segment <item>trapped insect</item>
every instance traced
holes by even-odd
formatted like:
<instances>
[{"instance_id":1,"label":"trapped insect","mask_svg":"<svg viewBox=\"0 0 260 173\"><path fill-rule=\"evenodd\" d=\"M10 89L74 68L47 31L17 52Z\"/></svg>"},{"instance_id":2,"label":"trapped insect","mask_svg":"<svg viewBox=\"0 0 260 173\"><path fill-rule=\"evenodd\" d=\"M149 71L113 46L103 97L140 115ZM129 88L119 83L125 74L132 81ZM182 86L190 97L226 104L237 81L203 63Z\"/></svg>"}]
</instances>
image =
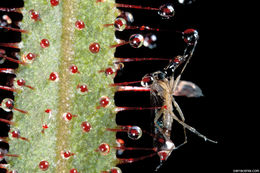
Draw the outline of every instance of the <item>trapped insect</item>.
<instances>
[{"instance_id":1,"label":"trapped insect","mask_svg":"<svg viewBox=\"0 0 260 173\"><path fill-rule=\"evenodd\" d=\"M175 100L174 96L179 96L196 97L203 96L200 88L191 82L181 81L181 76L190 60L196 47L199 36L197 31L193 29L188 29L183 32L183 38L187 45L182 56L177 56L170 62L168 66L161 71L157 71L151 74L148 74L143 77L141 84L145 87L150 88L152 100L156 106L161 108L155 109L154 126L154 141L153 145L157 148L157 152L160 158L160 165L156 167L156 171L160 168L164 161L166 161L171 154L173 150L177 149L186 143L187 143L186 129L194 133L205 140L214 143L218 143L210 139L200 133L193 127L185 123L185 119L182 111L178 104ZM172 124L174 120L183 126L184 134L184 142L176 147L171 138ZM182 68L180 72L175 79L174 77L176 68L183 64ZM173 112L177 110L178 116Z\"/></svg>"}]
</instances>

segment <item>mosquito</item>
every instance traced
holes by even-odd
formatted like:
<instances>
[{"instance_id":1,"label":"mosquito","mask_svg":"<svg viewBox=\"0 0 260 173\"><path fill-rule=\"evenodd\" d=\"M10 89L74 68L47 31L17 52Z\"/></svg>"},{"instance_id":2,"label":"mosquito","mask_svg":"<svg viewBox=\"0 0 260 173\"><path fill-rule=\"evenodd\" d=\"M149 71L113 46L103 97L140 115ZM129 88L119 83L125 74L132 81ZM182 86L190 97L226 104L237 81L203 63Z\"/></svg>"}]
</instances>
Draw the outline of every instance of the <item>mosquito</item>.
<instances>
[{"instance_id":1,"label":"mosquito","mask_svg":"<svg viewBox=\"0 0 260 173\"><path fill-rule=\"evenodd\" d=\"M156 106L161 106L161 108L155 109L154 126L154 132L155 136L153 145L157 148L157 152L160 158L160 163L157 167L155 171L157 171L168 158L171 155L172 151L177 149L187 143L186 129L207 141L214 143L218 142L211 140L191 126L185 123L185 118L183 113L177 102L175 100L174 96L180 96L195 97L202 96L202 92L198 86L191 82L184 81L180 80L183 73L192 56L196 46L198 38L198 34L196 30L191 30L189 34L184 39L187 45L182 56L178 56L173 59L162 71L157 71L151 74L145 75L142 80L142 86L150 88L151 95L153 102L155 102ZM176 147L171 139L171 133L173 121L177 121L183 127L184 133L184 142ZM181 64L183 65L180 72L176 78L174 76L176 70ZM178 113L177 115L173 112L175 111Z\"/></svg>"}]
</instances>

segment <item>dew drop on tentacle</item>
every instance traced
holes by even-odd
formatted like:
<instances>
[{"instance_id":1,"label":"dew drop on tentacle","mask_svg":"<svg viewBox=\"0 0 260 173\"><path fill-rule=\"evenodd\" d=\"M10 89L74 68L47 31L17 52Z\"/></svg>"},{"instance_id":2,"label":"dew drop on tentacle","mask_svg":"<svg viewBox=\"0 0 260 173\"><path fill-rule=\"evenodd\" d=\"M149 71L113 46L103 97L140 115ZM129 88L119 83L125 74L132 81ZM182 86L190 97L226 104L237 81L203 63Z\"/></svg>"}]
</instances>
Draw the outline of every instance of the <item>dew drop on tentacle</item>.
<instances>
[{"instance_id":1,"label":"dew drop on tentacle","mask_svg":"<svg viewBox=\"0 0 260 173\"><path fill-rule=\"evenodd\" d=\"M3 29L3 30L4 32L9 30L5 29L2 28L9 27L12 26L9 24L12 24L12 20L9 16L5 14L5 15L2 16L2 18L0 18L0 29Z\"/></svg>"},{"instance_id":2,"label":"dew drop on tentacle","mask_svg":"<svg viewBox=\"0 0 260 173\"><path fill-rule=\"evenodd\" d=\"M73 117L76 117L76 115L72 115L71 113L67 112L63 114L63 116L64 120L68 122L68 121L72 120Z\"/></svg>"},{"instance_id":3,"label":"dew drop on tentacle","mask_svg":"<svg viewBox=\"0 0 260 173\"><path fill-rule=\"evenodd\" d=\"M71 73L76 74L74 73L79 73L78 68L77 66L73 64L74 65L71 65L69 69Z\"/></svg>"},{"instance_id":4,"label":"dew drop on tentacle","mask_svg":"<svg viewBox=\"0 0 260 173\"><path fill-rule=\"evenodd\" d=\"M24 114L27 114L28 112L14 107L14 102L13 100L9 98L4 98L6 99L3 99L0 105L0 109L1 107L4 111L8 112L12 112L10 111L14 110L18 111Z\"/></svg>"},{"instance_id":5,"label":"dew drop on tentacle","mask_svg":"<svg viewBox=\"0 0 260 173\"><path fill-rule=\"evenodd\" d=\"M156 44L157 38L155 34L147 34L144 39L144 46L147 47L151 49L156 48L157 45Z\"/></svg>"},{"instance_id":6,"label":"dew drop on tentacle","mask_svg":"<svg viewBox=\"0 0 260 173\"><path fill-rule=\"evenodd\" d=\"M129 41L130 46L134 48L139 48L143 45L144 39L144 37L140 34L134 34L130 36Z\"/></svg>"},{"instance_id":7,"label":"dew drop on tentacle","mask_svg":"<svg viewBox=\"0 0 260 173\"><path fill-rule=\"evenodd\" d=\"M110 147L107 143L103 143L99 145L98 150L98 152L99 150L102 155L107 155L110 151Z\"/></svg>"},{"instance_id":8,"label":"dew drop on tentacle","mask_svg":"<svg viewBox=\"0 0 260 173\"><path fill-rule=\"evenodd\" d=\"M188 45L192 45L196 43L195 42L199 39L199 35L197 30L193 29L186 29L183 33L183 37L184 43L185 41Z\"/></svg>"},{"instance_id":9,"label":"dew drop on tentacle","mask_svg":"<svg viewBox=\"0 0 260 173\"><path fill-rule=\"evenodd\" d=\"M49 80L56 82L59 80L59 76L57 72L52 72L49 76Z\"/></svg>"},{"instance_id":10,"label":"dew drop on tentacle","mask_svg":"<svg viewBox=\"0 0 260 173\"><path fill-rule=\"evenodd\" d=\"M78 173L77 169L74 168L70 170L70 173Z\"/></svg>"},{"instance_id":11,"label":"dew drop on tentacle","mask_svg":"<svg viewBox=\"0 0 260 173\"><path fill-rule=\"evenodd\" d=\"M14 107L14 103L12 99L8 98L4 98L6 99L3 99L0 106L3 110L7 112L11 112L12 111Z\"/></svg>"},{"instance_id":12,"label":"dew drop on tentacle","mask_svg":"<svg viewBox=\"0 0 260 173\"><path fill-rule=\"evenodd\" d=\"M108 75L112 75L114 72L114 70L110 67L106 69L105 70L105 74Z\"/></svg>"},{"instance_id":13,"label":"dew drop on tentacle","mask_svg":"<svg viewBox=\"0 0 260 173\"><path fill-rule=\"evenodd\" d=\"M59 0L50 0L50 2L52 6L56 6L59 5Z\"/></svg>"},{"instance_id":14,"label":"dew drop on tentacle","mask_svg":"<svg viewBox=\"0 0 260 173\"><path fill-rule=\"evenodd\" d=\"M40 43L40 45L42 48L46 48L50 46L50 43L48 39L42 39Z\"/></svg>"},{"instance_id":15,"label":"dew drop on tentacle","mask_svg":"<svg viewBox=\"0 0 260 173\"><path fill-rule=\"evenodd\" d=\"M64 159L68 159L72 156L76 154L69 152L71 151L62 151L61 154L62 158Z\"/></svg>"},{"instance_id":16,"label":"dew drop on tentacle","mask_svg":"<svg viewBox=\"0 0 260 173\"><path fill-rule=\"evenodd\" d=\"M30 141L26 138L21 136L20 133L19 129L14 129L16 130L9 131L9 135L10 139L18 139L18 138L26 141Z\"/></svg>"},{"instance_id":17,"label":"dew drop on tentacle","mask_svg":"<svg viewBox=\"0 0 260 173\"><path fill-rule=\"evenodd\" d=\"M20 131L18 130L13 130L11 133L11 137L14 138L19 138L20 136Z\"/></svg>"},{"instance_id":18,"label":"dew drop on tentacle","mask_svg":"<svg viewBox=\"0 0 260 173\"><path fill-rule=\"evenodd\" d=\"M45 113L49 113L47 114L51 113L51 109L47 109L46 108Z\"/></svg>"},{"instance_id":19,"label":"dew drop on tentacle","mask_svg":"<svg viewBox=\"0 0 260 173\"><path fill-rule=\"evenodd\" d=\"M75 23L76 28L79 30L81 30L85 28L85 23L83 21L79 20L78 19Z\"/></svg>"},{"instance_id":20,"label":"dew drop on tentacle","mask_svg":"<svg viewBox=\"0 0 260 173\"><path fill-rule=\"evenodd\" d=\"M127 22L124 18L120 17L116 18L116 19L114 23L114 26L117 31L122 31L126 28L127 24Z\"/></svg>"},{"instance_id":21,"label":"dew drop on tentacle","mask_svg":"<svg viewBox=\"0 0 260 173\"><path fill-rule=\"evenodd\" d=\"M144 87L148 87L152 84L154 79L153 78L151 75L147 74L142 78L141 83L141 85Z\"/></svg>"},{"instance_id":22,"label":"dew drop on tentacle","mask_svg":"<svg viewBox=\"0 0 260 173\"><path fill-rule=\"evenodd\" d=\"M12 20L8 15L4 15L3 14L2 19L6 21L7 24L12 24Z\"/></svg>"},{"instance_id":23,"label":"dew drop on tentacle","mask_svg":"<svg viewBox=\"0 0 260 173\"><path fill-rule=\"evenodd\" d=\"M13 81L13 84L15 88L23 89L21 88L25 87L29 88L33 90L35 88L29 85L26 85L26 81L25 80L21 78L22 79L16 79L16 77Z\"/></svg>"},{"instance_id":24,"label":"dew drop on tentacle","mask_svg":"<svg viewBox=\"0 0 260 173\"><path fill-rule=\"evenodd\" d=\"M81 123L81 127L84 133L85 132L89 132L90 131L92 127L91 127L90 123L89 123L86 121L85 121Z\"/></svg>"},{"instance_id":25,"label":"dew drop on tentacle","mask_svg":"<svg viewBox=\"0 0 260 173\"><path fill-rule=\"evenodd\" d=\"M124 147L125 145L125 143L123 139L116 139L116 140L117 147L121 148L119 147ZM117 151L117 155L122 155L124 151L125 150L119 149Z\"/></svg>"},{"instance_id":26,"label":"dew drop on tentacle","mask_svg":"<svg viewBox=\"0 0 260 173\"><path fill-rule=\"evenodd\" d=\"M35 21L37 21L42 20L40 18L40 14L36 11L32 9L29 11L31 19Z\"/></svg>"},{"instance_id":27,"label":"dew drop on tentacle","mask_svg":"<svg viewBox=\"0 0 260 173\"><path fill-rule=\"evenodd\" d=\"M99 43L93 42L95 43L91 43L89 46L89 49L91 53L95 53L94 54L99 52L100 51L100 47Z\"/></svg>"},{"instance_id":28,"label":"dew drop on tentacle","mask_svg":"<svg viewBox=\"0 0 260 173\"><path fill-rule=\"evenodd\" d=\"M87 94L88 90L88 88L86 84L81 84L77 86L77 92L82 95Z\"/></svg>"},{"instance_id":29,"label":"dew drop on tentacle","mask_svg":"<svg viewBox=\"0 0 260 173\"><path fill-rule=\"evenodd\" d=\"M16 79L16 84L19 86L24 86L25 84L25 80L23 79L18 79L17 81Z\"/></svg>"},{"instance_id":30,"label":"dew drop on tentacle","mask_svg":"<svg viewBox=\"0 0 260 173\"><path fill-rule=\"evenodd\" d=\"M114 167L112 168L107 172L110 173L122 173L122 170L118 167Z\"/></svg>"},{"instance_id":31,"label":"dew drop on tentacle","mask_svg":"<svg viewBox=\"0 0 260 173\"><path fill-rule=\"evenodd\" d=\"M49 168L49 164L48 161L41 161L39 164L39 168L43 171L45 171Z\"/></svg>"},{"instance_id":32,"label":"dew drop on tentacle","mask_svg":"<svg viewBox=\"0 0 260 173\"><path fill-rule=\"evenodd\" d=\"M132 126L128 128L128 132L126 133L128 133L128 137L133 140L137 140L141 138L142 134L142 131L140 127L136 126Z\"/></svg>"},{"instance_id":33,"label":"dew drop on tentacle","mask_svg":"<svg viewBox=\"0 0 260 173\"><path fill-rule=\"evenodd\" d=\"M165 5L161 5L159 9L158 14L164 18L169 19L169 18L174 16L175 15L175 11L173 5L171 4L163 4Z\"/></svg>"},{"instance_id":34,"label":"dew drop on tentacle","mask_svg":"<svg viewBox=\"0 0 260 173\"><path fill-rule=\"evenodd\" d=\"M125 20L127 25L129 25L134 22L134 18L132 14L129 12L121 12L121 14L117 17L119 18L123 18Z\"/></svg>"},{"instance_id":35,"label":"dew drop on tentacle","mask_svg":"<svg viewBox=\"0 0 260 173\"><path fill-rule=\"evenodd\" d=\"M32 63L35 59L36 58L36 54L30 53L29 52L26 56L24 55L21 57L22 61L28 64Z\"/></svg>"},{"instance_id":36,"label":"dew drop on tentacle","mask_svg":"<svg viewBox=\"0 0 260 173\"><path fill-rule=\"evenodd\" d=\"M102 96L100 99L99 103L101 107L107 107L110 103L110 101L108 97L106 96Z\"/></svg>"},{"instance_id":37,"label":"dew drop on tentacle","mask_svg":"<svg viewBox=\"0 0 260 173\"><path fill-rule=\"evenodd\" d=\"M43 129L47 129L48 127L48 125L47 124L43 124L42 127Z\"/></svg>"}]
</instances>

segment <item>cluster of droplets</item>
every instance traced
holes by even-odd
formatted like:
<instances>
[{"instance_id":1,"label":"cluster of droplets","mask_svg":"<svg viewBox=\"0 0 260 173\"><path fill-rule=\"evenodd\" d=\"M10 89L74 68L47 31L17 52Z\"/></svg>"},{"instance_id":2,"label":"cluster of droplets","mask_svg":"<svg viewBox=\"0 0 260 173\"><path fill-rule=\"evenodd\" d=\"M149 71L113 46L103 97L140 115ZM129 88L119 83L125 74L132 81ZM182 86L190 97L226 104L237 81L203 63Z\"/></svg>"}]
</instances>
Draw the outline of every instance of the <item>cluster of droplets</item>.
<instances>
[{"instance_id":1,"label":"cluster of droplets","mask_svg":"<svg viewBox=\"0 0 260 173\"><path fill-rule=\"evenodd\" d=\"M116 86L120 86L120 91L150 91L151 85L156 81L164 79L172 74L176 67L183 63L187 58L193 51L199 38L198 31L194 29L187 29L182 32L178 31L167 31L170 32L176 32L178 36L182 38L183 41L186 45L183 56L177 56L172 59L169 64L169 69L165 69L157 72L145 75L140 82L142 87L128 86L123 86L126 85L136 83L136 81L130 82L124 82L113 85ZM141 32L130 35L128 40L120 40L118 44L110 47L117 47L122 46L128 44L133 48L137 49L143 46L151 49L156 48L157 35L153 33L143 34L146 32ZM134 26L133 22L134 20L133 15L128 12L122 12L122 14L115 19L113 25L109 24L104 25L105 27L110 26L114 26L116 31L124 31L128 29L143 31L154 31L156 32L164 30L157 28L152 28L148 26ZM149 7L145 7L137 5L117 4L117 7L122 8L132 8L146 10L151 10L155 11L164 19L173 19L176 13L173 4L168 3L162 5L157 8ZM167 160L167 159L171 153L170 151L175 147L174 144L169 141L167 141L163 138L158 138L158 142L162 145L170 147L163 151L159 146L153 146L157 149L154 150L160 158L161 162ZM137 140L141 138L142 134L141 128L137 126L130 126L124 127L124 126L120 129L114 130L110 129L111 131L122 132L127 132L128 137L133 140ZM117 154L121 155L126 148L122 139L117 139ZM117 108L117 111L130 110L137 110L150 109L150 108L126 107ZM186 5L192 4L196 0L178 0L179 4ZM138 58L126 58L123 61L121 57L120 60L124 62L139 61ZM142 156L140 159L131 158L123 160L128 163L146 158ZM158 107L150 107L153 109L167 109L166 105ZM143 58L144 60L156 60L156 58ZM171 72L166 71L171 69Z\"/></svg>"},{"instance_id":2,"label":"cluster of droplets","mask_svg":"<svg viewBox=\"0 0 260 173\"><path fill-rule=\"evenodd\" d=\"M133 48L139 48L143 46L147 47L152 49L156 47L157 36L151 33L146 35L140 34L134 34L130 36L127 42ZM117 31L124 31L125 29L129 29L134 20L133 15L128 12L122 12L122 14L117 17L113 25ZM172 4L165 4L156 9L150 8L151 10L157 10L159 15L164 19L168 19L172 18L175 14L174 8ZM143 133L141 128L137 126L129 126L121 128L126 131L129 138L133 140L137 140L141 138ZM198 32L193 29L186 29L182 34L183 40L189 45L193 45L198 39ZM12 99L7 98L2 101L0 105L2 109L8 112L12 111L14 108L14 103ZM149 87L153 82L155 77L152 75L145 75L141 81L141 85L144 87ZM36 59L37 55L33 53L28 53L26 56L24 55L21 57L22 61L29 65L31 63ZM15 79L14 84L15 88L21 89L26 86L32 89L34 88L28 85L24 79ZM106 155L110 152L110 146L105 143L101 143L98 148L98 150L101 154ZM89 51L94 54L98 53L101 48L99 43L94 42L89 45ZM99 101L99 108L102 107L104 108L110 105L110 101L107 96L102 96ZM31 19L35 22L40 22L41 18L39 12L33 10L29 11ZM78 94L85 94L88 92L88 88L86 84L80 84L76 87ZM81 123L81 128L83 132L89 132L92 128L89 122L85 121ZM39 164L39 168L43 171L48 170L49 166L49 162L45 160L41 160ZM51 72L49 76L49 80L55 82L59 82L59 74L56 72ZM84 21L78 20L75 23L76 30L81 30L85 29L85 25ZM45 49L51 45L48 39L44 38L40 40L40 46ZM71 121L73 117L77 116L67 112L63 114L63 119L67 122ZM20 138L26 140L26 138L20 136L20 130L13 130L11 133L12 138ZM62 151L61 154L64 159L68 159L75 154L68 151ZM68 69L72 74L80 73L76 65L72 64ZM109 170L102 172L113 173L121 173L120 168L114 167ZM142 26L138 27L131 27L140 30L152 30L159 31L159 29L153 29L147 26ZM112 75L116 70L110 67L104 70L106 75ZM164 151L160 151L158 154L162 160L166 160L168 156ZM179 4L191 4L194 0L179 0ZM50 4L54 7L59 5L59 0L50 0ZM117 142L119 148L124 148L124 141L118 139ZM74 168L70 170L70 173L78 173L77 169ZM42 125L43 129L47 129L48 127L47 123ZM180 62L177 58L173 61L178 64ZM118 152L123 152L123 149L118 149ZM149 8L145 8L137 7L143 9L149 9ZM9 23L8 22L8 18L4 19ZM50 114L50 111L45 112ZM0 22L1 24L5 22Z\"/></svg>"}]
</instances>

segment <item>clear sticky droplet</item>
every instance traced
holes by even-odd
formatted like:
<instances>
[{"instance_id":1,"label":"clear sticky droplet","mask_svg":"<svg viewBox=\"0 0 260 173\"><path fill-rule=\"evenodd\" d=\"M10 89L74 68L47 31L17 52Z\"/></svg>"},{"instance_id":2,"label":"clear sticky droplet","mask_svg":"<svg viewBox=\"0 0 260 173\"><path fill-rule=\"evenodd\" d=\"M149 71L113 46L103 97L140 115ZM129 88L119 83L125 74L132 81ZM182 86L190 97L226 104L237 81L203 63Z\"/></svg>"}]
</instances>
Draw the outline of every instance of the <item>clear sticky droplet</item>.
<instances>
[{"instance_id":1,"label":"clear sticky droplet","mask_svg":"<svg viewBox=\"0 0 260 173\"><path fill-rule=\"evenodd\" d=\"M3 99L0 106L3 110L7 112L11 112L14 107L14 103L12 99L8 98L4 98L6 99Z\"/></svg>"},{"instance_id":2,"label":"clear sticky droplet","mask_svg":"<svg viewBox=\"0 0 260 173\"><path fill-rule=\"evenodd\" d=\"M143 45L144 39L144 37L140 34L135 34L131 35L129 39L129 43L131 46L131 47L135 48L139 48Z\"/></svg>"},{"instance_id":3,"label":"clear sticky droplet","mask_svg":"<svg viewBox=\"0 0 260 173\"><path fill-rule=\"evenodd\" d=\"M147 34L144 39L144 46L149 48L152 49L156 47L157 45L156 44L157 38L155 34Z\"/></svg>"},{"instance_id":4,"label":"clear sticky droplet","mask_svg":"<svg viewBox=\"0 0 260 173\"><path fill-rule=\"evenodd\" d=\"M152 85L150 84L152 84L154 79L153 78L150 74L146 74L142 79L141 81L141 85L144 87L148 87Z\"/></svg>"},{"instance_id":5,"label":"clear sticky droplet","mask_svg":"<svg viewBox=\"0 0 260 173\"><path fill-rule=\"evenodd\" d=\"M125 145L125 143L123 139L116 139L117 148L118 147L124 147ZM124 151L125 150L119 149L117 151L117 155L122 155Z\"/></svg>"},{"instance_id":6,"label":"clear sticky droplet","mask_svg":"<svg viewBox=\"0 0 260 173\"><path fill-rule=\"evenodd\" d=\"M193 29L186 29L183 33L183 38L186 43L190 45L196 44L194 43L199 39L199 35L197 30Z\"/></svg>"},{"instance_id":7,"label":"clear sticky droplet","mask_svg":"<svg viewBox=\"0 0 260 173\"><path fill-rule=\"evenodd\" d=\"M169 18L174 16L175 15L175 11L173 5L171 4L163 4L165 5L161 5L159 9L158 14L164 18L169 19Z\"/></svg>"},{"instance_id":8,"label":"clear sticky droplet","mask_svg":"<svg viewBox=\"0 0 260 173\"><path fill-rule=\"evenodd\" d=\"M137 139L141 138L142 134L142 131L140 127L136 126L131 126L133 127L129 127L128 130L128 137L133 140L139 140Z\"/></svg>"},{"instance_id":9,"label":"clear sticky droplet","mask_svg":"<svg viewBox=\"0 0 260 173\"><path fill-rule=\"evenodd\" d=\"M24 89L23 88L23 87L25 84L25 80L24 79L20 79L14 78L13 82L14 88Z\"/></svg>"},{"instance_id":10,"label":"clear sticky droplet","mask_svg":"<svg viewBox=\"0 0 260 173\"><path fill-rule=\"evenodd\" d=\"M134 18L132 14L129 12L122 12L118 17L118 18L122 18L126 21L128 25L134 22Z\"/></svg>"},{"instance_id":11,"label":"clear sticky droplet","mask_svg":"<svg viewBox=\"0 0 260 173\"><path fill-rule=\"evenodd\" d=\"M110 169L109 172L110 173L122 173L121 169L118 167L114 167Z\"/></svg>"},{"instance_id":12,"label":"clear sticky droplet","mask_svg":"<svg viewBox=\"0 0 260 173\"><path fill-rule=\"evenodd\" d=\"M123 31L126 27L126 25L127 23L125 19L121 17L120 17L116 18L116 19L114 23L114 26L117 31Z\"/></svg>"}]
</instances>

